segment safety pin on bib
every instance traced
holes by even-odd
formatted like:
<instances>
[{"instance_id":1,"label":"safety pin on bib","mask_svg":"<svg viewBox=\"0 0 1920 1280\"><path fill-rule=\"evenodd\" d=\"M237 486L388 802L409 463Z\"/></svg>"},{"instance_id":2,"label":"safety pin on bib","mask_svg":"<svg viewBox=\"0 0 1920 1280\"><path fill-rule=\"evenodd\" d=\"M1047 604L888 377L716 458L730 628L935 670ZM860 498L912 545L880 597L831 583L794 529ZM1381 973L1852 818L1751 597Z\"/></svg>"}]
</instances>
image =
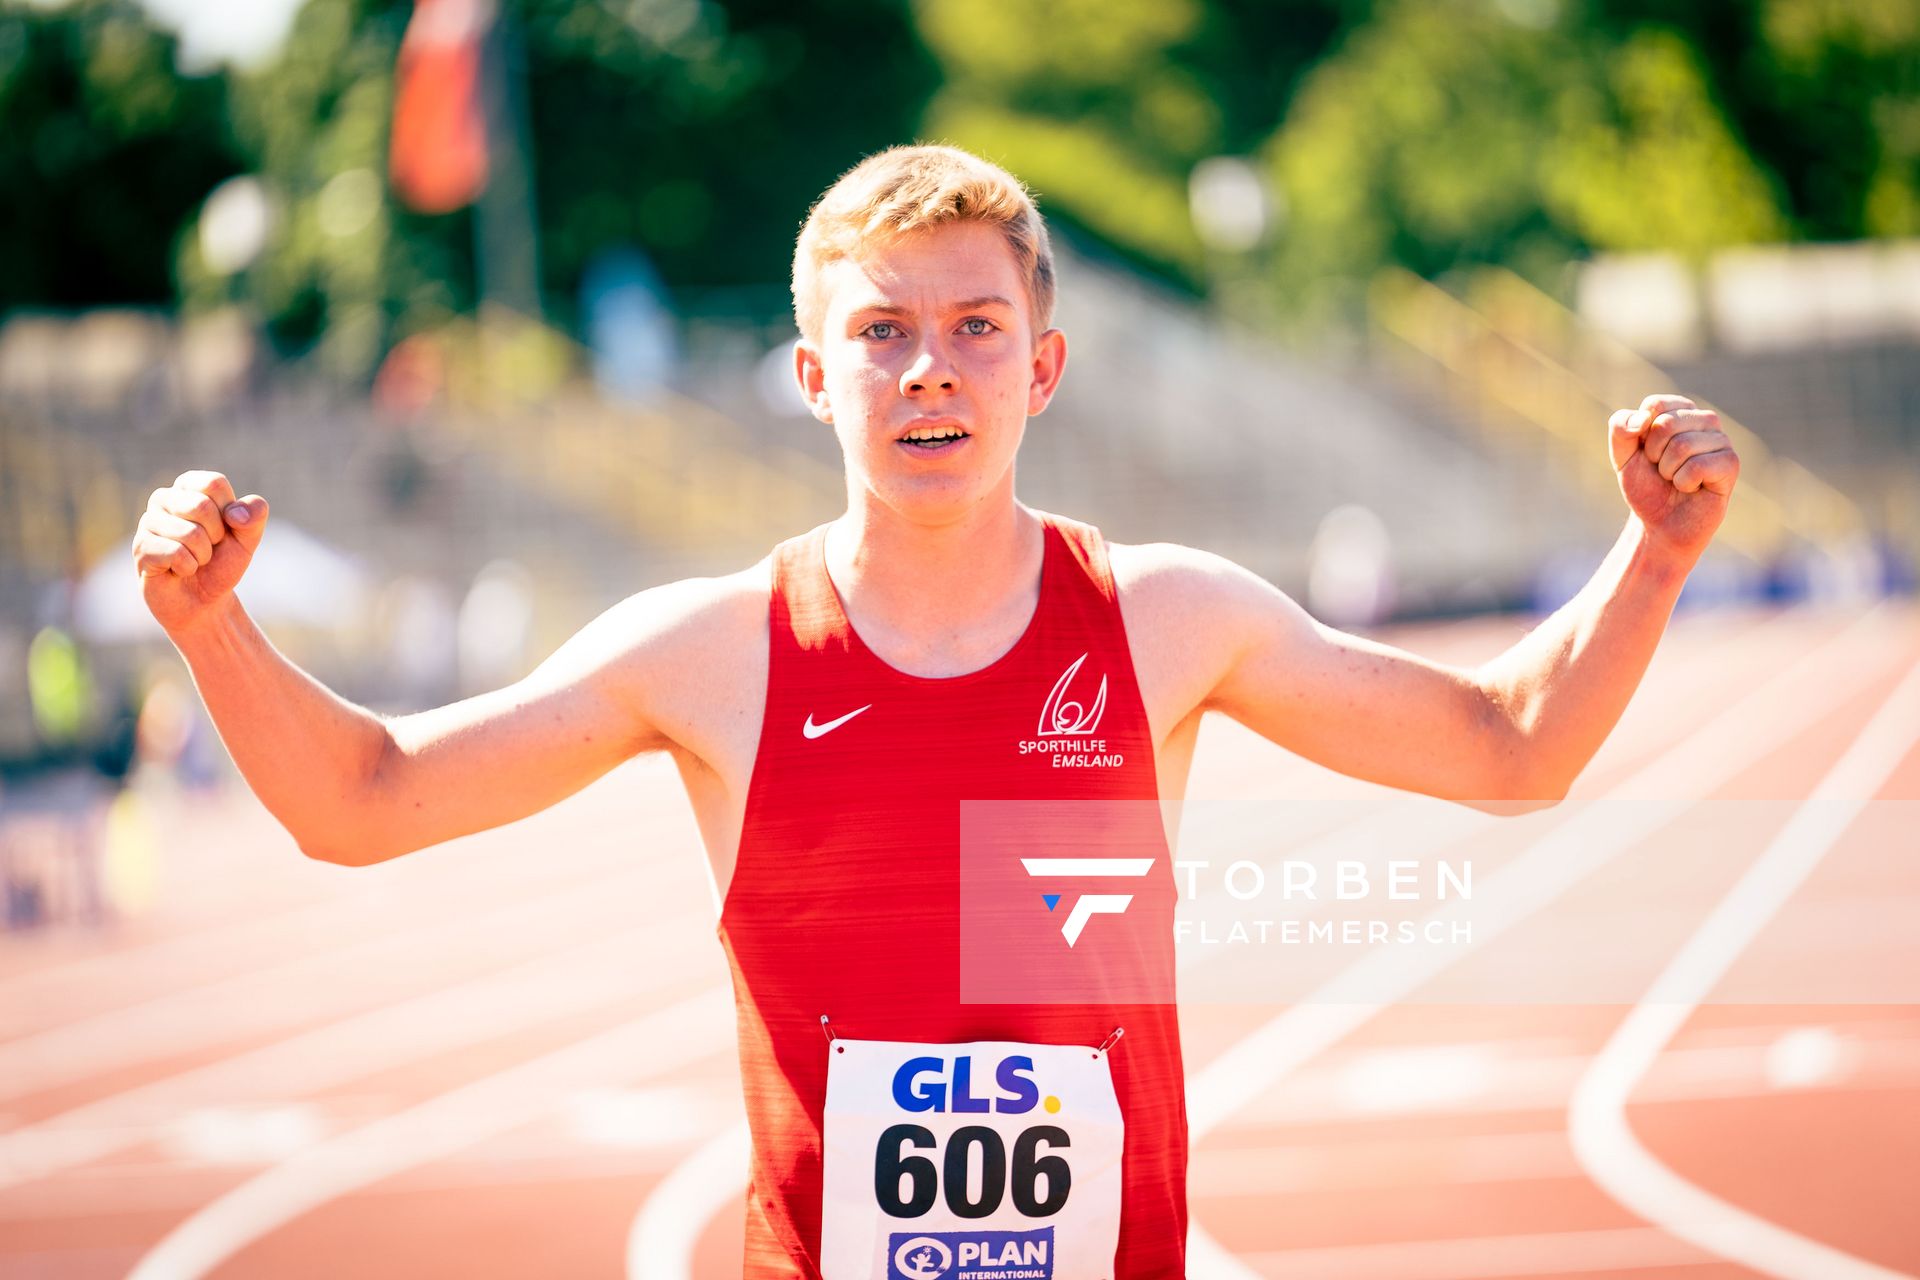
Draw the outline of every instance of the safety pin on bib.
<instances>
[{"instance_id":1,"label":"safety pin on bib","mask_svg":"<svg viewBox=\"0 0 1920 1280\"><path fill-rule=\"evenodd\" d=\"M833 1044L837 1037L830 1024L828 1015L822 1014L820 1018L821 1027L829 1044ZM836 1046L835 1052L845 1053L844 1047Z\"/></svg>"},{"instance_id":2,"label":"safety pin on bib","mask_svg":"<svg viewBox=\"0 0 1920 1280\"><path fill-rule=\"evenodd\" d=\"M1124 1033L1124 1028L1117 1026L1113 1031L1093 1052L1093 1057L1097 1059L1106 1053L1121 1037Z\"/></svg>"}]
</instances>

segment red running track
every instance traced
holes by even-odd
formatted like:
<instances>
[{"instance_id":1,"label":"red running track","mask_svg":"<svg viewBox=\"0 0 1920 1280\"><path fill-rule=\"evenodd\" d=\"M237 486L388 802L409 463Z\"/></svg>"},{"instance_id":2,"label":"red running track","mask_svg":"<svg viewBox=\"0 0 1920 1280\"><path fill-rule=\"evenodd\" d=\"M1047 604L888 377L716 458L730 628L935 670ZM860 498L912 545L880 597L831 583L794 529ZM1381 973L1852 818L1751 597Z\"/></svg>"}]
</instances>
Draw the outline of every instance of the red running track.
<instances>
[{"instance_id":1,"label":"red running track","mask_svg":"<svg viewBox=\"0 0 1920 1280\"><path fill-rule=\"evenodd\" d=\"M1872 613L1708 613L1677 618L1626 718L1563 806L1521 819L1491 819L1335 777L1219 720L1201 735L1181 853L1271 859L1394 836L1412 857L1472 845L1479 898L1517 887L1516 905L1474 946L1360 982L1350 960L1279 948L1182 953L1183 1019L1194 1102L1194 1274L1441 1280L1456 1277L1920 1274L1913 1173L1920 1159L1920 864L1906 813L1920 813L1920 721L1901 715L1900 691L1920 656L1920 613L1893 605ZM0 1277L116 1277L721 1276L738 1267L738 1185L727 1140L739 1112L725 971L694 827L670 766L640 761L539 818L364 871L308 863L245 793L183 809L155 796L147 813L188 837L163 851L152 908L99 933L58 926L0 938ZM1746 916L1752 936L1718 947L1719 970L1640 1070L1618 1065L1636 1003L1680 957L1717 943L1708 919L1836 769L1871 799L1852 819L1797 819L1819 852L1775 908ZM1488 658L1523 629L1496 619L1396 633L1398 643L1452 662ZM1740 1264L1675 1218L1678 1186L1727 1208L1722 1227L1781 1252ZM1586 1147L1573 1140L1572 1108L1612 1075L1626 1099L1617 1114L1589 1107ZM1882 743L1883 774L1858 763L1866 737Z\"/></svg>"}]
</instances>

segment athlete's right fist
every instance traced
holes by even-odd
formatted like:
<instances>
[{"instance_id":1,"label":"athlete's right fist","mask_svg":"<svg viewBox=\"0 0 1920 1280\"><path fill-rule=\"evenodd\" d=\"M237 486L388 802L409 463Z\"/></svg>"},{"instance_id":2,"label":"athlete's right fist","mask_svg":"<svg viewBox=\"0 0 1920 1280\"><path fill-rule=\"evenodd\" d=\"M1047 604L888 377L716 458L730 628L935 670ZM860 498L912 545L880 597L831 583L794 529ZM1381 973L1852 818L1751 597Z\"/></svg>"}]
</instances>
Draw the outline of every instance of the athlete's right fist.
<instances>
[{"instance_id":1,"label":"athlete's right fist","mask_svg":"<svg viewBox=\"0 0 1920 1280\"><path fill-rule=\"evenodd\" d=\"M171 636L209 614L230 594L249 564L267 523L268 503L257 493L238 500L227 477L215 471L191 471L181 474L171 486L155 490L141 519L131 548L148 609Z\"/></svg>"}]
</instances>

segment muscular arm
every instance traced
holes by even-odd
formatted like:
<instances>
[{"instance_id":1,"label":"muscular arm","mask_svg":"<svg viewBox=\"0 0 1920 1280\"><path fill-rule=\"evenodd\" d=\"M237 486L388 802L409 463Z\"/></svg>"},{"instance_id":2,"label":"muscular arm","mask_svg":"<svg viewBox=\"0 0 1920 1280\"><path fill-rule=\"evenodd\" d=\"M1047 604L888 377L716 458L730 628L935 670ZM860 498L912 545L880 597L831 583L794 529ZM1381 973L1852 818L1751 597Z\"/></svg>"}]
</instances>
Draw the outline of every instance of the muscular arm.
<instances>
[{"instance_id":1,"label":"muscular arm","mask_svg":"<svg viewBox=\"0 0 1920 1280\"><path fill-rule=\"evenodd\" d=\"M1562 799L1618 722L1645 673L1692 564L1660 550L1637 518L1630 520L1604 562L1578 594L1509 649L1477 669L1476 680L1500 706L1502 721L1510 726L1524 764L1522 798Z\"/></svg>"},{"instance_id":2,"label":"muscular arm","mask_svg":"<svg viewBox=\"0 0 1920 1280\"><path fill-rule=\"evenodd\" d=\"M1185 674L1187 704L1224 712L1294 753L1353 777L1505 814L1557 803L1615 724L1652 657L1685 571L1650 554L1635 526L1631 526L1582 593L1502 655L1476 668L1452 666L1322 625L1276 587L1220 556L1167 544L1123 549L1139 611L1158 620L1162 649Z\"/></svg>"},{"instance_id":3,"label":"muscular arm","mask_svg":"<svg viewBox=\"0 0 1920 1280\"><path fill-rule=\"evenodd\" d=\"M733 624L739 592L733 579L703 579L671 584L629 597L586 626L524 679L508 687L417 714L386 718L341 699L279 653L231 596L204 623L175 638L224 741L250 787L309 856L348 865L368 865L452 838L511 822L555 804L639 752L665 748L686 727L672 692L692 669L713 628Z\"/></svg>"},{"instance_id":4,"label":"muscular arm","mask_svg":"<svg viewBox=\"0 0 1920 1280\"><path fill-rule=\"evenodd\" d=\"M1166 665L1188 671L1195 704L1219 709L1304 756L1351 775L1504 813L1549 805L1563 798L1617 722L1642 678L1686 578L1724 519L1741 463L1715 412L1675 393L1657 393L1608 420L1608 452L1630 518L1600 569L1576 597L1500 656L1471 670L1448 666L1319 625L1276 589L1226 561L1177 547L1142 557L1180 626L1207 628L1182 639L1192 649Z\"/></svg>"}]
</instances>

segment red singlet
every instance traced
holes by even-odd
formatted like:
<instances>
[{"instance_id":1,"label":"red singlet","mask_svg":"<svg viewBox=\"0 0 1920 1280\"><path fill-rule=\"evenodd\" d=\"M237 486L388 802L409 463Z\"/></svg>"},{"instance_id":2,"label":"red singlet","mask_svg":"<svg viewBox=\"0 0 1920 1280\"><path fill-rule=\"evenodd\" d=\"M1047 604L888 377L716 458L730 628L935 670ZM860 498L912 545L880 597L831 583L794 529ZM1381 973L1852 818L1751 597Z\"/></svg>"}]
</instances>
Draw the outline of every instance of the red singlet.
<instances>
[{"instance_id":1,"label":"red singlet","mask_svg":"<svg viewBox=\"0 0 1920 1280\"><path fill-rule=\"evenodd\" d=\"M1126 1032L1110 1056L1125 1127L1117 1280L1185 1275L1187 1125L1176 1011L1172 1001L1173 931L1155 928L1136 965L1166 978L1167 1003L978 1005L960 1001L960 801L965 800L1157 800L1154 753L1102 537L1093 527L1045 514L1045 545L1039 604L1027 629L1008 652L982 670L950 678L913 677L882 662L855 634L825 570L825 525L778 545L773 555L769 688L736 863L718 929L733 975L746 1109L753 1141L744 1271L749 1280L820 1276L822 1127L829 1049L819 1018L855 1038L940 1042L1004 1040L1097 1046L1119 1024ZM1073 689L1108 688L1096 731L1119 765L1061 768L1044 753L1022 751L1062 675L1084 655ZM1162 833L1150 880L1129 887L1169 909L1175 886ZM1111 917L1091 920L1088 932L1111 925Z\"/></svg>"}]
</instances>

